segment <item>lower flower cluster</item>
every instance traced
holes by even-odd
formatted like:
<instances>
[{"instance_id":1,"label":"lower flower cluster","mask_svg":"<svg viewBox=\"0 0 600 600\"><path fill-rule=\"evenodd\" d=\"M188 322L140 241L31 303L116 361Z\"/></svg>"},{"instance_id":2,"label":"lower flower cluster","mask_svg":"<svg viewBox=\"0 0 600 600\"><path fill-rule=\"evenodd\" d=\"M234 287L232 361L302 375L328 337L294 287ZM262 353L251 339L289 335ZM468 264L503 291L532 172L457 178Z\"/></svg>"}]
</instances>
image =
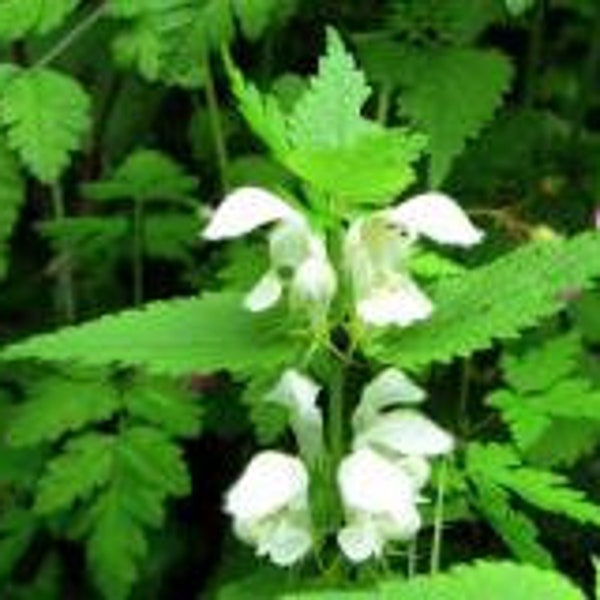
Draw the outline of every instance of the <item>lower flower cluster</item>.
<instances>
[{"instance_id":1,"label":"lower flower cluster","mask_svg":"<svg viewBox=\"0 0 600 600\"><path fill-rule=\"evenodd\" d=\"M398 370L390 368L382 372L366 386L353 416L353 437L351 451L341 460L336 473L337 484L344 511L344 524L337 534L337 542L344 555L354 564L382 557L389 543L407 541L413 538L422 525L418 505L426 500L422 494L431 476L430 459L453 451L454 439L415 407L425 399L423 391ZM310 507L310 467L325 449L317 400L319 386L306 376L294 370L287 370L268 397L270 401L280 402L288 408L292 427L299 442L301 458L272 450L263 451L253 458L240 478L227 493L224 510L232 517L235 534L242 540L254 546L259 556L267 556L277 565L290 566L308 555L315 544Z\"/></svg>"}]
</instances>

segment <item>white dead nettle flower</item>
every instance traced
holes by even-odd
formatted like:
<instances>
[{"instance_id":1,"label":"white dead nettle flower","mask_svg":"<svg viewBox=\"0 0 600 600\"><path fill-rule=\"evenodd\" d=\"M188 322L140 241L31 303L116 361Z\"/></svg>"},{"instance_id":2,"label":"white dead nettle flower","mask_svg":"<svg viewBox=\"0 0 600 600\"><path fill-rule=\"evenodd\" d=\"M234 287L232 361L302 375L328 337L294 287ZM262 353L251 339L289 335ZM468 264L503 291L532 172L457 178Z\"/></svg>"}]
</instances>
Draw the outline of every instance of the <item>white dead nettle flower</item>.
<instances>
[{"instance_id":1,"label":"white dead nettle flower","mask_svg":"<svg viewBox=\"0 0 600 600\"><path fill-rule=\"evenodd\" d=\"M436 191L416 196L394 207L376 212L353 223L348 232L345 243L345 261L351 280L356 301L356 310L360 319L367 324L375 326L395 325L404 327L429 317L433 309L432 303L411 278L409 268L411 250L418 238L422 236L442 244L468 247L480 242L483 236L482 232L476 228L456 202L447 196Z\"/></svg>"},{"instance_id":2,"label":"white dead nettle flower","mask_svg":"<svg viewBox=\"0 0 600 600\"><path fill-rule=\"evenodd\" d=\"M284 405L288 410L290 425L296 437L301 454L307 462L312 463L323 456L323 423L321 411L317 405L317 398L321 388L312 379L293 369L288 369L283 374L275 387L268 394L264 400Z\"/></svg>"},{"instance_id":3,"label":"white dead nettle flower","mask_svg":"<svg viewBox=\"0 0 600 600\"><path fill-rule=\"evenodd\" d=\"M263 451L253 458L240 478L227 492L224 509L226 513L232 516L234 532L242 541L255 546L257 555L269 557L272 562L280 566L289 566L299 561L309 552L312 545L311 522L308 500L309 478L307 471L301 460L277 451Z\"/></svg>"},{"instance_id":4,"label":"white dead nettle flower","mask_svg":"<svg viewBox=\"0 0 600 600\"><path fill-rule=\"evenodd\" d=\"M242 187L228 195L214 213L202 236L206 239L214 241L241 237L264 225L275 224L269 236L271 266L246 297L245 305L250 311L259 312L268 309L277 303L283 295L286 283L285 273L291 273L290 291L292 304L306 308L314 319L322 318L326 314L337 287L335 272L329 261L324 240L312 231L305 216L276 195L262 189L253 187Z\"/></svg>"},{"instance_id":5,"label":"white dead nettle flower","mask_svg":"<svg viewBox=\"0 0 600 600\"><path fill-rule=\"evenodd\" d=\"M354 433L354 448L368 446L398 459L409 457L415 462L419 457L424 458L447 454L453 450L454 442L452 436L423 414L413 407L423 401L425 397L424 392L399 370L390 368L381 373L365 387L359 404L353 416Z\"/></svg>"},{"instance_id":6,"label":"white dead nettle flower","mask_svg":"<svg viewBox=\"0 0 600 600\"><path fill-rule=\"evenodd\" d=\"M353 416L354 437L352 454L343 461L337 476L346 515L346 526L339 534L338 541L343 552L354 563L381 556L387 542L408 540L416 534L420 526L418 504L422 501L421 492L428 482L432 471L427 458L452 451L454 442L450 435L413 407L425 400L425 393L402 372L393 368L387 368L365 387L359 404Z\"/></svg>"},{"instance_id":7,"label":"white dead nettle flower","mask_svg":"<svg viewBox=\"0 0 600 600\"><path fill-rule=\"evenodd\" d=\"M368 447L356 450L341 462L338 473L338 483L345 511L346 525L338 534L338 542L344 554L353 562L362 562L371 558L381 557L388 542L409 540L415 535L422 523L417 507L419 499L412 478L404 469Z\"/></svg>"}]
</instances>

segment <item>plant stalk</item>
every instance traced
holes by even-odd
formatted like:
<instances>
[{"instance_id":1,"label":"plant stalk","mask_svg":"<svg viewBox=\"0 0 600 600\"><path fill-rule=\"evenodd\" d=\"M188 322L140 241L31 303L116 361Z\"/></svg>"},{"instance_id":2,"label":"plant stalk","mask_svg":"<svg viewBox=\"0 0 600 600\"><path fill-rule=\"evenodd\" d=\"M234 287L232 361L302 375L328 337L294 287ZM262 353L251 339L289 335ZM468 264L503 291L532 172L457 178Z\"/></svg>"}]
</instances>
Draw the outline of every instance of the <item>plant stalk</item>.
<instances>
[{"instance_id":1,"label":"plant stalk","mask_svg":"<svg viewBox=\"0 0 600 600\"><path fill-rule=\"evenodd\" d=\"M436 500L434 512L434 517L432 547L430 557L430 572L432 575L439 572L441 559L443 537L444 517L444 509L445 491L447 472L447 459L443 458L440 462L440 467L438 472Z\"/></svg>"},{"instance_id":2,"label":"plant stalk","mask_svg":"<svg viewBox=\"0 0 600 600\"><path fill-rule=\"evenodd\" d=\"M75 292L71 260L71 254L67 246L63 244L58 258L57 267L57 304L58 310L61 320L67 323L71 323L75 321L76 313L76 303ZM62 187L58 181L50 186L50 196L52 204L54 222L60 224L66 217L66 212Z\"/></svg>"},{"instance_id":3,"label":"plant stalk","mask_svg":"<svg viewBox=\"0 0 600 600\"><path fill-rule=\"evenodd\" d=\"M40 68L46 66L57 58L74 43L96 24L104 14L107 6L102 2L98 7L91 11L62 38L39 59L35 62L34 67Z\"/></svg>"},{"instance_id":4,"label":"plant stalk","mask_svg":"<svg viewBox=\"0 0 600 600\"><path fill-rule=\"evenodd\" d=\"M210 57L207 56L205 60L206 77L205 86L205 94L209 115L209 119L214 145L220 180L221 191L224 195L228 191L227 176L228 154L221 120L219 103L216 91L214 78L210 62Z\"/></svg>"}]
</instances>

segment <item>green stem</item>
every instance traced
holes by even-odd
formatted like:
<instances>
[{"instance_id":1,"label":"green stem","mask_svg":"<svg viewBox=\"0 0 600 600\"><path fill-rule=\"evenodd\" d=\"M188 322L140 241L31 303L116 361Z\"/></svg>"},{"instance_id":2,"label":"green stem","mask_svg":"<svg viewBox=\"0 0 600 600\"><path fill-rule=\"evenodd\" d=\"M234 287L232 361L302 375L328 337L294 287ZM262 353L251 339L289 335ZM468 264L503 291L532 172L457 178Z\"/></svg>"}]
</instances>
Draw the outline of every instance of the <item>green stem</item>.
<instances>
[{"instance_id":1,"label":"green stem","mask_svg":"<svg viewBox=\"0 0 600 600\"><path fill-rule=\"evenodd\" d=\"M524 107L529 109L534 107L537 90L544 38L545 14L545 0L538 0L531 27L530 32L526 69L523 101Z\"/></svg>"},{"instance_id":2,"label":"green stem","mask_svg":"<svg viewBox=\"0 0 600 600\"><path fill-rule=\"evenodd\" d=\"M434 516L432 546L430 558L430 572L432 575L439 572L441 557L443 536L444 518L444 509L445 491L447 471L447 461L444 457L440 463L437 480L437 490Z\"/></svg>"},{"instance_id":3,"label":"green stem","mask_svg":"<svg viewBox=\"0 0 600 600\"><path fill-rule=\"evenodd\" d=\"M209 120L214 143L222 193L226 193L228 188L227 181L227 173L228 157L226 144L221 121L220 110L213 74L210 63L210 58L206 57L205 61L206 75L205 89L206 99L209 115Z\"/></svg>"},{"instance_id":4,"label":"green stem","mask_svg":"<svg viewBox=\"0 0 600 600\"><path fill-rule=\"evenodd\" d=\"M76 305L74 285L70 251L67 246L63 246L57 261L58 267L57 292L58 308L61 319L68 323L74 322L76 313ZM60 224L66 217L66 212L62 187L58 181L50 186L50 197L52 203L54 223Z\"/></svg>"},{"instance_id":5,"label":"green stem","mask_svg":"<svg viewBox=\"0 0 600 600\"><path fill-rule=\"evenodd\" d=\"M382 84L378 95L376 113L376 119L380 124L385 126L389 114L393 88L391 83L386 82Z\"/></svg>"},{"instance_id":6,"label":"green stem","mask_svg":"<svg viewBox=\"0 0 600 600\"><path fill-rule=\"evenodd\" d=\"M458 416L458 422L460 431L463 432L468 429L468 402L470 393L472 368L471 359L467 358L463 360L461 372L459 397Z\"/></svg>"},{"instance_id":7,"label":"green stem","mask_svg":"<svg viewBox=\"0 0 600 600\"><path fill-rule=\"evenodd\" d=\"M135 199L133 206L133 237L132 260L133 282L133 293L134 303L137 307L143 302L144 294L144 225L143 202L139 199Z\"/></svg>"},{"instance_id":8,"label":"green stem","mask_svg":"<svg viewBox=\"0 0 600 600\"><path fill-rule=\"evenodd\" d=\"M45 67L57 58L74 43L90 29L94 26L105 13L106 7L103 3L90 12L70 31L63 37L45 54L35 63L34 67Z\"/></svg>"}]
</instances>

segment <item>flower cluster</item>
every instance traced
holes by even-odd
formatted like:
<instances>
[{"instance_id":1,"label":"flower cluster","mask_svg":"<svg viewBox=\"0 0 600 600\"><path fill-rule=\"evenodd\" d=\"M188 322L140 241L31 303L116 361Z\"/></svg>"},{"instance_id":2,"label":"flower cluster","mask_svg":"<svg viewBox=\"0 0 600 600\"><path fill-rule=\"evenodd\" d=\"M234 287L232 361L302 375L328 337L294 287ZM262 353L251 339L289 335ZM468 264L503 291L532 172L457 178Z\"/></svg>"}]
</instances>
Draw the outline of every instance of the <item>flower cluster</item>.
<instances>
[{"instance_id":1,"label":"flower cluster","mask_svg":"<svg viewBox=\"0 0 600 600\"><path fill-rule=\"evenodd\" d=\"M414 406L424 400L424 393L397 369L388 369L380 374L365 388L353 418L354 435L351 452L341 461L337 473L337 482L345 513L345 524L338 534L338 544L349 560L356 563L382 556L388 542L410 540L422 525L417 505L422 501L421 493L431 476L428 458L452 452L454 439ZM287 566L303 558L312 548L312 529L309 505L309 469L318 452L323 448L321 415L316 403L319 388L309 377L288 369L268 397L271 401L283 403L289 408L290 422L298 438L302 460L280 452L266 451L258 454L250 463L241 477L228 492L224 510L233 517L235 533L243 540L255 546L258 555L267 555L278 565Z\"/></svg>"},{"instance_id":2,"label":"flower cluster","mask_svg":"<svg viewBox=\"0 0 600 600\"><path fill-rule=\"evenodd\" d=\"M229 239L245 235L260 227L270 225L269 240L270 266L243 301L248 311L265 311L286 297L292 310L306 314L313 326L327 325L330 308L339 288L350 291L353 317L369 327L405 327L430 316L434 305L412 277L410 262L420 237L444 244L467 247L480 242L482 234L453 200L437 192L416 196L396 206L356 218L343 230L339 271L332 265L324 235L314 229L307 215L266 190L249 187L231 192L216 210L203 234L209 240ZM454 439L417 408L426 399L423 391L398 369L388 368L379 373L363 390L352 418L352 435L347 456L336 458L334 478L344 512L344 523L337 533L337 542L344 555L355 564L382 556L388 544L412 539L422 525L419 507L431 474L430 459L453 451ZM226 495L225 510L232 518L235 534L277 565L290 566L305 557L315 545L310 506L310 475L327 453L323 432L323 418L317 401L322 388L307 375L291 368L285 371L264 400L284 406L299 448L300 458L269 449L256 455Z\"/></svg>"},{"instance_id":3,"label":"flower cluster","mask_svg":"<svg viewBox=\"0 0 600 600\"><path fill-rule=\"evenodd\" d=\"M412 278L409 270L412 251L421 236L439 243L458 246L470 246L480 242L482 234L453 200L440 193L432 192L414 197L394 207L376 211L353 222L345 233L344 254L344 275L350 280L357 317L369 326L395 325L404 327L429 316L434 306ZM269 235L270 267L246 297L245 306L255 312L266 310L279 302L287 288L292 307L306 310L312 321L320 323L327 314L338 287L338 276L329 258L324 238L311 227L307 216L274 194L260 188L247 187L231 192L216 210L203 234L206 239L215 241L243 236L262 226L273 225Z\"/></svg>"}]
</instances>

